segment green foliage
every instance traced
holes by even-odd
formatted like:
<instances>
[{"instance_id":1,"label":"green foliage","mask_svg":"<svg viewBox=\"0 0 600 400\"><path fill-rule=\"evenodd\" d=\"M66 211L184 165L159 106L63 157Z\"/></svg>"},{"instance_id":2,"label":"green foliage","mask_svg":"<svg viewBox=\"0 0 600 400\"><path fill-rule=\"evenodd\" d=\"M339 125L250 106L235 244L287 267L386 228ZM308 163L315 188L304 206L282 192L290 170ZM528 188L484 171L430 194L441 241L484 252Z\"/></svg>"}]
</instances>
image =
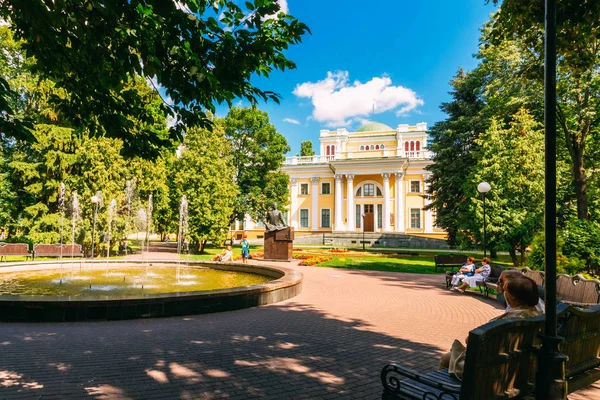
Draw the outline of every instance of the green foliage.
<instances>
[{"instance_id":1,"label":"green foliage","mask_svg":"<svg viewBox=\"0 0 600 400\"><path fill-rule=\"evenodd\" d=\"M240 194L236 201L232 219L243 220L246 213L256 220L262 219L271 204L276 201L281 208L286 205L288 198L288 176L278 170L284 159L284 155L289 149L285 137L276 130L269 120L268 114L255 108L242 108L232 107L224 120L218 121L216 125L223 124L225 131L226 138L230 140L232 148L232 158L235 171L235 178Z\"/></svg>"},{"instance_id":2,"label":"green foliage","mask_svg":"<svg viewBox=\"0 0 600 400\"><path fill-rule=\"evenodd\" d=\"M522 109L514 115L514 120L505 129L497 119L492 119L489 129L475 141L479 147L477 164L472 177L466 184L474 193L478 183L484 181L492 183L492 190L486 195L488 220L487 230L496 248L506 248L511 255L514 264L519 265L515 253L518 248L524 255L524 250L531 242L535 234L543 226L544 188L543 132L539 123L534 120L527 110ZM473 236L480 237L479 233L483 224L483 210L481 198L475 194L469 199L473 211L468 214L475 217L470 219Z\"/></svg>"},{"instance_id":3,"label":"green foliage","mask_svg":"<svg viewBox=\"0 0 600 400\"><path fill-rule=\"evenodd\" d=\"M188 200L189 220L189 235L193 250L202 250L207 241L219 243L226 238L229 229L230 219L234 209L234 203L239 192L233 179L235 171L232 161L231 143L225 138L223 129L217 124L213 131L198 128L190 129L186 136L180 158L173 162L170 172L171 191L174 199L179 199L185 194Z\"/></svg>"},{"instance_id":4,"label":"green foliage","mask_svg":"<svg viewBox=\"0 0 600 400\"><path fill-rule=\"evenodd\" d=\"M315 155L315 153L313 149L312 141L308 140L309 141L302 141L301 144L300 156L311 156Z\"/></svg>"},{"instance_id":5,"label":"green foliage","mask_svg":"<svg viewBox=\"0 0 600 400\"><path fill-rule=\"evenodd\" d=\"M214 114L216 103L227 102L230 106L235 98L244 98L255 104L259 99L279 101L279 94L251 85L252 76L268 77L274 69L283 70L295 68L295 64L283 55L290 45L297 44L308 30L307 26L291 16L280 12L280 5L274 0L254 0L242 8L233 0L206 1L184 0L180 2L148 2L140 0L79 1L68 0L57 3L49 0L26 3L16 0L0 2L0 17L10 22L10 27L23 41L27 56L36 58L34 72L54 82L70 94L66 98L52 98L58 108L76 127L89 129L92 135L121 139L129 153L153 157L158 155L158 147L169 143L154 131L146 131L144 135L133 134L131 117L153 125L155 114L148 113L142 93L127 89L139 76L154 81L163 88L173 104L161 103L161 113L168 113L177 121L170 130L170 139L181 139L186 126L211 127L211 121L207 118L206 110ZM3 90L0 98L7 98ZM267 16L277 14L277 18Z\"/></svg>"},{"instance_id":6,"label":"green foliage","mask_svg":"<svg viewBox=\"0 0 600 400\"><path fill-rule=\"evenodd\" d=\"M563 254L570 259L575 258L581 261L576 272L586 271L591 274L600 275L600 223L587 220L573 220L559 233L564 241Z\"/></svg>"}]
</instances>

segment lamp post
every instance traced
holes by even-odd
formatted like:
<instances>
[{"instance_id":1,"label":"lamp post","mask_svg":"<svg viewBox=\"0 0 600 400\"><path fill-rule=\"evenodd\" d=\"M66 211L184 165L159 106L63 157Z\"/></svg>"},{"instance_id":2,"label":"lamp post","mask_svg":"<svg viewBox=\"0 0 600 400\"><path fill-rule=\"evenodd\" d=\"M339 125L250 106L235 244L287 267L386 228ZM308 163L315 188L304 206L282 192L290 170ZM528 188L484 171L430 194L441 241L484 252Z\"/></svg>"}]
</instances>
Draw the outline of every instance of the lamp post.
<instances>
[{"instance_id":1,"label":"lamp post","mask_svg":"<svg viewBox=\"0 0 600 400\"><path fill-rule=\"evenodd\" d=\"M365 251L365 213L363 213L361 214L362 218L362 237L363 251Z\"/></svg>"},{"instance_id":2,"label":"lamp post","mask_svg":"<svg viewBox=\"0 0 600 400\"><path fill-rule=\"evenodd\" d=\"M94 205L93 224L92 238L91 251L91 258L94 258L94 253L95 233L97 217L98 205L100 200L98 196L94 195L93 197L92 195L91 201Z\"/></svg>"},{"instance_id":3,"label":"lamp post","mask_svg":"<svg viewBox=\"0 0 600 400\"><path fill-rule=\"evenodd\" d=\"M486 193L490 191L491 187L489 183L485 182L481 182L477 187L477 190L482 194L483 198L483 215L484 219L483 226L483 243L484 257L488 256L487 255L486 250L486 203L485 201L486 197Z\"/></svg>"}]
</instances>

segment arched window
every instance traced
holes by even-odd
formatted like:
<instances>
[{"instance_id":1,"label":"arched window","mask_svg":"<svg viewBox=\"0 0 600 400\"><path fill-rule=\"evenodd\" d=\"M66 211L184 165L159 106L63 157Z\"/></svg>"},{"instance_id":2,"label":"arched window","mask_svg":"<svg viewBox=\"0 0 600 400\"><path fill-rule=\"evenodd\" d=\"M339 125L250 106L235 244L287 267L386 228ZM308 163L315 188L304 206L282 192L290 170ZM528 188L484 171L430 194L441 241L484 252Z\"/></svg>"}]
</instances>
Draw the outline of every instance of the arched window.
<instances>
[{"instance_id":1,"label":"arched window","mask_svg":"<svg viewBox=\"0 0 600 400\"><path fill-rule=\"evenodd\" d=\"M330 147L328 144L326 147L326 155L329 156L330 154Z\"/></svg>"},{"instance_id":2,"label":"arched window","mask_svg":"<svg viewBox=\"0 0 600 400\"><path fill-rule=\"evenodd\" d=\"M331 154L332 156L335 155L335 145L332 145L331 148Z\"/></svg>"},{"instance_id":3,"label":"arched window","mask_svg":"<svg viewBox=\"0 0 600 400\"><path fill-rule=\"evenodd\" d=\"M360 148L361 151L364 151L365 150L365 146L363 145L361 145Z\"/></svg>"},{"instance_id":4,"label":"arched window","mask_svg":"<svg viewBox=\"0 0 600 400\"><path fill-rule=\"evenodd\" d=\"M376 145L375 149L378 150L380 149L380 146L378 145Z\"/></svg>"},{"instance_id":5,"label":"arched window","mask_svg":"<svg viewBox=\"0 0 600 400\"><path fill-rule=\"evenodd\" d=\"M382 150L384 149L384 145L382 143L380 146L381 151Z\"/></svg>"},{"instance_id":6,"label":"arched window","mask_svg":"<svg viewBox=\"0 0 600 400\"><path fill-rule=\"evenodd\" d=\"M417 141L416 144L416 151L420 151L420 141Z\"/></svg>"},{"instance_id":7,"label":"arched window","mask_svg":"<svg viewBox=\"0 0 600 400\"><path fill-rule=\"evenodd\" d=\"M415 147L414 141L411 141L410 144L410 150L413 151L415 150L414 146Z\"/></svg>"},{"instance_id":8,"label":"arched window","mask_svg":"<svg viewBox=\"0 0 600 400\"><path fill-rule=\"evenodd\" d=\"M407 142L405 142L405 151L409 151L409 143Z\"/></svg>"},{"instance_id":9,"label":"arched window","mask_svg":"<svg viewBox=\"0 0 600 400\"><path fill-rule=\"evenodd\" d=\"M377 187L376 190L376 195L377 197L381 197L382 195L382 193L379 187Z\"/></svg>"}]
</instances>

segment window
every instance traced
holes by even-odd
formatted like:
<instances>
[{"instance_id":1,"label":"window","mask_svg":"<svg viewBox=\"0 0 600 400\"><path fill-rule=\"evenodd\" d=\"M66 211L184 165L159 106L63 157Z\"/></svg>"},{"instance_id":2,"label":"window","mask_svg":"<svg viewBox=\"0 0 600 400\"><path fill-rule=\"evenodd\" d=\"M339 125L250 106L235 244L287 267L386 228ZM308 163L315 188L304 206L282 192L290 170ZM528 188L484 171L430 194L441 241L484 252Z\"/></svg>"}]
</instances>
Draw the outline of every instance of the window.
<instances>
[{"instance_id":1,"label":"window","mask_svg":"<svg viewBox=\"0 0 600 400\"><path fill-rule=\"evenodd\" d=\"M378 145L376 145L375 149L378 150L380 149L380 146Z\"/></svg>"},{"instance_id":2,"label":"window","mask_svg":"<svg viewBox=\"0 0 600 400\"><path fill-rule=\"evenodd\" d=\"M300 186L300 194L303 195L307 195L309 194L308 189L309 186L308 183L301 183Z\"/></svg>"},{"instance_id":3,"label":"window","mask_svg":"<svg viewBox=\"0 0 600 400\"><path fill-rule=\"evenodd\" d=\"M301 209L300 212L300 227L304 228L308 228L309 226L309 210L307 209Z\"/></svg>"},{"instance_id":4,"label":"window","mask_svg":"<svg viewBox=\"0 0 600 400\"><path fill-rule=\"evenodd\" d=\"M381 150L385 150L383 149L385 148L383 144L381 144L380 147Z\"/></svg>"},{"instance_id":5,"label":"window","mask_svg":"<svg viewBox=\"0 0 600 400\"><path fill-rule=\"evenodd\" d=\"M358 204L355 206L356 210L356 228L360 228L361 226L362 215L361 214L361 205Z\"/></svg>"},{"instance_id":6,"label":"window","mask_svg":"<svg viewBox=\"0 0 600 400\"><path fill-rule=\"evenodd\" d=\"M330 209L322 209L321 212L321 227L324 228L329 228L331 227L330 220Z\"/></svg>"},{"instance_id":7,"label":"window","mask_svg":"<svg viewBox=\"0 0 600 400\"><path fill-rule=\"evenodd\" d=\"M286 224L289 224L289 212L290 211L286 210L282 212L284 221L286 221Z\"/></svg>"},{"instance_id":8,"label":"window","mask_svg":"<svg viewBox=\"0 0 600 400\"><path fill-rule=\"evenodd\" d=\"M410 222L410 227L414 229L419 229L421 228L421 224L420 209L411 209L410 211L411 215Z\"/></svg>"},{"instance_id":9,"label":"window","mask_svg":"<svg viewBox=\"0 0 600 400\"><path fill-rule=\"evenodd\" d=\"M382 192L381 192L380 188L377 188L376 190L376 194L379 198L380 197L382 196Z\"/></svg>"},{"instance_id":10,"label":"window","mask_svg":"<svg viewBox=\"0 0 600 400\"><path fill-rule=\"evenodd\" d=\"M361 151L364 151L365 150L365 146L363 145L361 145L360 148Z\"/></svg>"},{"instance_id":11,"label":"window","mask_svg":"<svg viewBox=\"0 0 600 400\"><path fill-rule=\"evenodd\" d=\"M382 204L378 204L377 207L377 224L378 228L382 228L383 212L382 208Z\"/></svg>"},{"instance_id":12,"label":"window","mask_svg":"<svg viewBox=\"0 0 600 400\"><path fill-rule=\"evenodd\" d=\"M405 142L405 146L403 147L405 147L405 151L408 152L409 150L409 142Z\"/></svg>"},{"instance_id":13,"label":"window","mask_svg":"<svg viewBox=\"0 0 600 400\"><path fill-rule=\"evenodd\" d=\"M411 181L410 184L410 192L413 193L420 193L420 181Z\"/></svg>"},{"instance_id":14,"label":"window","mask_svg":"<svg viewBox=\"0 0 600 400\"><path fill-rule=\"evenodd\" d=\"M328 144L326 147L326 155L329 156L330 154L330 147Z\"/></svg>"},{"instance_id":15,"label":"window","mask_svg":"<svg viewBox=\"0 0 600 400\"><path fill-rule=\"evenodd\" d=\"M420 141L417 141L416 144L416 150L419 151L420 151Z\"/></svg>"},{"instance_id":16,"label":"window","mask_svg":"<svg viewBox=\"0 0 600 400\"><path fill-rule=\"evenodd\" d=\"M329 182L323 182L321 186L321 194L327 195L331 194L331 186Z\"/></svg>"},{"instance_id":17,"label":"window","mask_svg":"<svg viewBox=\"0 0 600 400\"><path fill-rule=\"evenodd\" d=\"M335 147L333 144L331 147L331 155L334 156L335 154Z\"/></svg>"},{"instance_id":18,"label":"window","mask_svg":"<svg viewBox=\"0 0 600 400\"><path fill-rule=\"evenodd\" d=\"M410 144L410 150L413 151L415 150L415 145L414 141L411 141Z\"/></svg>"},{"instance_id":19,"label":"window","mask_svg":"<svg viewBox=\"0 0 600 400\"><path fill-rule=\"evenodd\" d=\"M364 192L364 196L374 196L374 188L375 188L374 184L365 184L363 187Z\"/></svg>"},{"instance_id":20,"label":"window","mask_svg":"<svg viewBox=\"0 0 600 400\"><path fill-rule=\"evenodd\" d=\"M360 186L359 189L357 191L356 196L362 196L362 189Z\"/></svg>"},{"instance_id":21,"label":"window","mask_svg":"<svg viewBox=\"0 0 600 400\"><path fill-rule=\"evenodd\" d=\"M255 228L264 228L265 226L264 222L259 220L255 224Z\"/></svg>"}]
</instances>

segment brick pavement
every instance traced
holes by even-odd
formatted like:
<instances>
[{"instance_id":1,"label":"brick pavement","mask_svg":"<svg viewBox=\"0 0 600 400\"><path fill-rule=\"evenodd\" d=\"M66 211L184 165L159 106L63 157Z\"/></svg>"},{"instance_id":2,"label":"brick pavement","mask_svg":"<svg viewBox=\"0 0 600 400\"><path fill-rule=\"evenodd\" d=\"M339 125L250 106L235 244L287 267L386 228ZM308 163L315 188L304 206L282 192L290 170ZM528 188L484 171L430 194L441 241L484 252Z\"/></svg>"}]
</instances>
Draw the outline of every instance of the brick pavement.
<instances>
[{"instance_id":1,"label":"brick pavement","mask_svg":"<svg viewBox=\"0 0 600 400\"><path fill-rule=\"evenodd\" d=\"M454 294L442 289L441 276L345 270L309 267L297 267L305 276L303 294L284 302L259 308L216 314L163 319L61 324L0 324L0 399L51 399L74 398L119 399L209 399L218 398L241 399L256 398L275 399L380 399L379 371L386 363L397 361L421 369L434 369L439 356L455 338L465 338L469 330L502 312L494 303L479 296ZM600 398L600 385L571 398L584 399Z\"/></svg>"}]
</instances>

